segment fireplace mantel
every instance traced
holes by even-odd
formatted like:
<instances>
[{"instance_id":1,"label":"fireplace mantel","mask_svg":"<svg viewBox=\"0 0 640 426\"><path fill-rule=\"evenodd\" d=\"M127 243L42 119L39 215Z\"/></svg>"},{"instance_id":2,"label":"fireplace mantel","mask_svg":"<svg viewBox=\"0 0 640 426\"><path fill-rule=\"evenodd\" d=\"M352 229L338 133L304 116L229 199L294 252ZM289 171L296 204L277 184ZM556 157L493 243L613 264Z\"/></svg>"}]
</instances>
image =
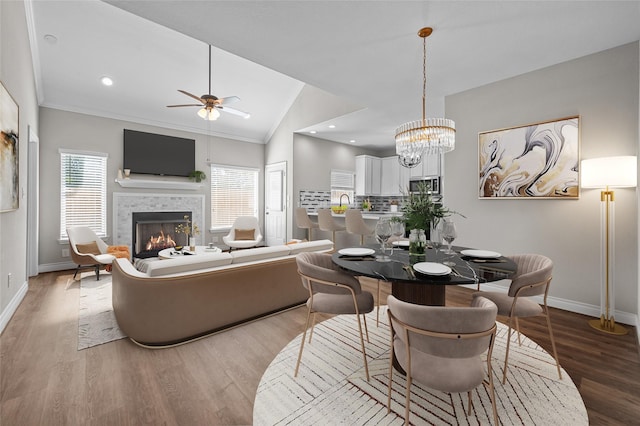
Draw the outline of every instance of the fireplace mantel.
<instances>
[{"instance_id":1,"label":"fireplace mantel","mask_svg":"<svg viewBox=\"0 0 640 426\"><path fill-rule=\"evenodd\" d=\"M159 189L171 189L194 190L198 190L202 188L202 183L182 181L156 180L148 179L130 179L117 179L114 181L124 188L136 188Z\"/></svg>"}]
</instances>

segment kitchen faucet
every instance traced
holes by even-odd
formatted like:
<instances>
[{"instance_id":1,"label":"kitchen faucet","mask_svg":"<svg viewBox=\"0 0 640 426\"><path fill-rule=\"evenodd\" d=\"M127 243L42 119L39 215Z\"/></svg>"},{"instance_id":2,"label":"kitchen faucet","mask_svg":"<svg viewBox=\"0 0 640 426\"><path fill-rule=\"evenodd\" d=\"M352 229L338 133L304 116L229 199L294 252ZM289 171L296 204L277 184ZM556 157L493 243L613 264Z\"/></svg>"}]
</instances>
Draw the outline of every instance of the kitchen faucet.
<instances>
[{"instance_id":1,"label":"kitchen faucet","mask_svg":"<svg viewBox=\"0 0 640 426\"><path fill-rule=\"evenodd\" d=\"M348 201L348 202L347 206L348 205L350 204L350 200L348 194L345 193L340 196L340 206L342 206L342 197L346 196Z\"/></svg>"}]
</instances>

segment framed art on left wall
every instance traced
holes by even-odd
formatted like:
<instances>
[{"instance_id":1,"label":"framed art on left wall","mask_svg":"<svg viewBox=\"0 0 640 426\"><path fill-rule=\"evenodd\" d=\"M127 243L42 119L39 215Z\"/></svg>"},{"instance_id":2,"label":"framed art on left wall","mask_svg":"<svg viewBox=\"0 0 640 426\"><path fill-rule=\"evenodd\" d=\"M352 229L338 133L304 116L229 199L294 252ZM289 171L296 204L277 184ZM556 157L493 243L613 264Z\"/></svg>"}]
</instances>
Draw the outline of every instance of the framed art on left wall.
<instances>
[{"instance_id":1,"label":"framed art on left wall","mask_svg":"<svg viewBox=\"0 0 640 426\"><path fill-rule=\"evenodd\" d=\"M2 82L0 82L0 133L1 137L0 144L0 212L10 211L18 209L19 205L19 157L18 153L19 145L19 107Z\"/></svg>"}]
</instances>

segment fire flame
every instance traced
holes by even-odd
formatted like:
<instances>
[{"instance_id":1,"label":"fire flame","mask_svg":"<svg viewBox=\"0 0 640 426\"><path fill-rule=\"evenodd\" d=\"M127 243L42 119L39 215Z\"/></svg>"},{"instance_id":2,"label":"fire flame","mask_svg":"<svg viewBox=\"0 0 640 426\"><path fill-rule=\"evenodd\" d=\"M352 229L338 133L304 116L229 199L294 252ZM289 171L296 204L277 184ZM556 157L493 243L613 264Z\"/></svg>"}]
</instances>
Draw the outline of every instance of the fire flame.
<instances>
[{"instance_id":1,"label":"fire flame","mask_svg":"<svg viewBox=\"0 0 640 426\"><path fill-rule=\"evenodd\" d=\"M169 235L165 235L163 231L160 231L160 235L156 236L151 236L148 241L146 245L146 251L153 250L161 250L167 248L174 247L177 245L174 239Z\"/></svg>"}]
</instances>

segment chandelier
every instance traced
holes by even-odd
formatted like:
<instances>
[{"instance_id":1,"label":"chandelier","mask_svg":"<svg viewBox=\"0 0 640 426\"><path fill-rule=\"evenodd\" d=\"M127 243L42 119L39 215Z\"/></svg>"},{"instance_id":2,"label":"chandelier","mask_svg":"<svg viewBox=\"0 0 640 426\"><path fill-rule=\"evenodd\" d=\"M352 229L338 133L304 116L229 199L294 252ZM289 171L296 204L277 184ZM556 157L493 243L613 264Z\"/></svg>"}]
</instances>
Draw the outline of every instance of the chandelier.
<instances>
[{"instance_id":1,"label":"chandelier","mask_svg":"<svg viewBox=\"0 0 640 426\"><path fill-rule=\"evenodd\" d=\"M423 84L422 107L422 119L406 123L397 128L395 136L396 150L400 164L405 167L411 168L420 164L425 154L445 153L455 149L455 124L453 120L442 118L426 118L426 39L434 30L429 27L424 27L417 33L423 40Z\"/></svg>"}]
</instances>

